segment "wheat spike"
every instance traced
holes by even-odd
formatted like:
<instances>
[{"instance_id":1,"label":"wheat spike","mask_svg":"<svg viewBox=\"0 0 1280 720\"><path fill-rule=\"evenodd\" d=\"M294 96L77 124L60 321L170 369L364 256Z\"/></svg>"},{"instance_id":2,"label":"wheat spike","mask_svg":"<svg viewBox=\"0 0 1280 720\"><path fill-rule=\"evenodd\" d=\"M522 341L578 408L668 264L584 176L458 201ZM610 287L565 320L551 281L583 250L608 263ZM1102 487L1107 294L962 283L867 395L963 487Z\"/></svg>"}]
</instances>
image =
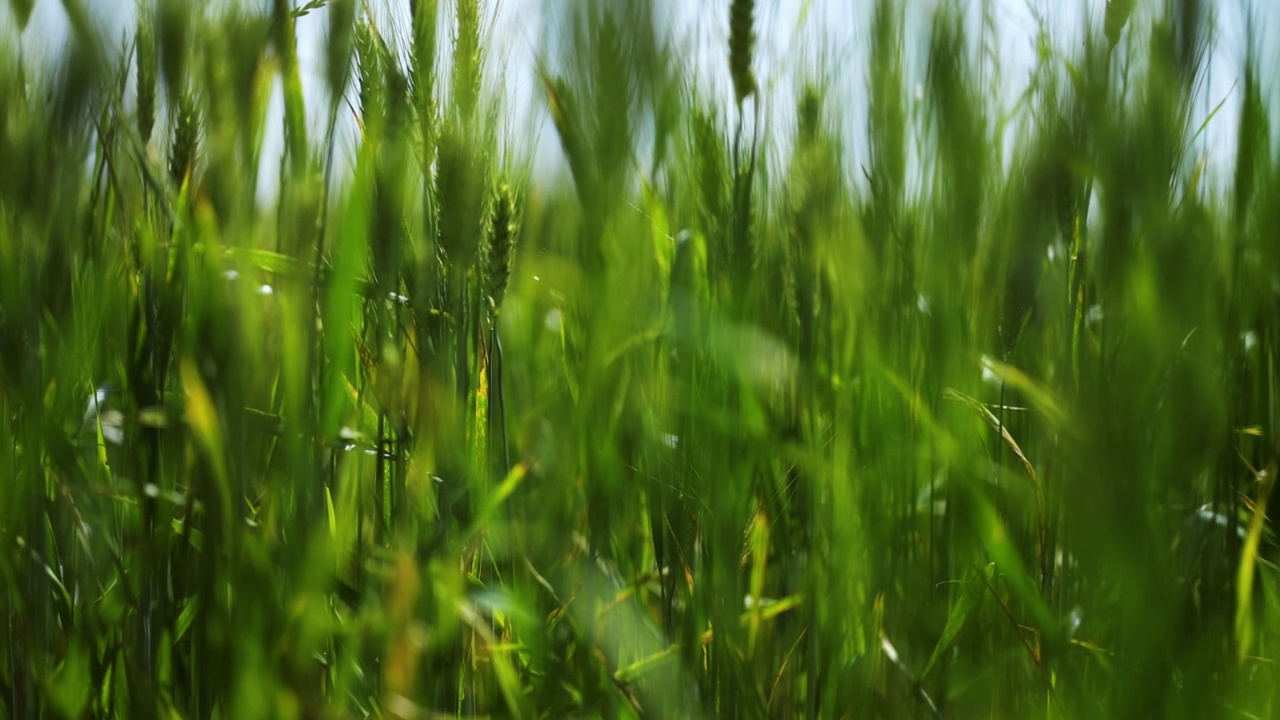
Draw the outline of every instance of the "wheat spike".
<instances>
[{"instance_id":1,"label":"wheat spike","mask_svg":"<svg viewBox=\"0 0 1280 720\"><path fill-rule=\"evenodd\" d=\"M463 118L470 118L473 114L478 101L481 61L480 52L479 5L478 0L458 0L456 5L457 35L455 39L453 64L453 88L455 104Z\"/></svg>"},{"instance_id":2,"label":"wheat spike","mask_svg":"<svg viewBox=\"0 0 1280 720\"><path fill-rule=\"evenodd\" d=\"M741 105L745 98L754 94L757 88L756 81L752 68L752 62L756 37L754 26L754 0L733 0L730 11L730 65L731 75L734 85L737 103Z\"/></svg>"},{"instance_id":3,"label":"wheat spike","mask_svg":"<svg viewBox=\"0 0 1280 720\"><path fill-rule=\"evenodd\" d=\"M346 88L350 75L356 4L355 0L335 0L330 6L329 26L326 48L326 61L327 79L331 96L336 99L340 98Z\"/></svg>"},{"instance_id":4,"label":"wheat spike","mask_svg":"<svg viewBox=\"0 0 1280 720\"><path fill-rule=\"evenodd\" d=\"M383 97L382 89L383 82L382 59L373 30L367 22L362 22L356 27L355 46L358 74L360 79L359 102L364 131L368 133L371 125L381 124Z\"/></svg>"},{"instance_id":5,"label":"wheat spike","mask_svg":"<svg viewBox=\"0 0 1280 720\"><path fill-rule=\"evenodd\" d=\"M1105 15L1105 33L1112 48L1119 43L1121 34L1133 11L1136 0L1108 0Z\"/></svg>"},{"instance_id":6,"label":"wheat spike","mask_svg":"<svg viewBox=\"0 0 1280 720\"><path fill-rule=\"evenodd\" d=\"M486 249L485 270L486 290L489 296L494 316L498 314L510 276L516 229L515 224L515 200L508 184L502 182L497 189L495 195L489 242Z\"/></svg>"},{"instance_id":7,"label":"wheat spike","mask_svg":"<svg viewBox=\"0 0 1280 720\"><path fill-rule=\"evenodd\" d=\"M153 19L147 11L140 10L136 40L137 82L137 115L138 129L144 144L149 142L154 126L157 88L158 58Z\"/></svg>"},{"instance_id":8,"label":"wheat spike","mask_svg":"<svg viewBox=\"0 0 1280 720\"><path fill-rule=\"evenodd\" d=\"M466 135L450 122L440 138L437 150L436 181L436 199L440 214L438 223L439 243L451 267L460 272L465 272L475 260L478 249L480 198L482 192L479 188L480 171Z\"/></svg>"},{"instance_id":9,"label":"wheat spike","mask_svg":"<svg viewBox=\"0 0 1280 720\"><path fill-rule=\"evenodd\" d=\"M155 20L158 33L158 48L160 63L160 73L166 89L166 97L171 100L180 95L185 87L192 41L192 14L186 3L181 0L160 0L155 9Z\"/></svg>"},{"instance_id":10,"label":"wheat spike","mask_svg":"<svg viewBox=\"0 0 1280 720\"><path fill-rule=\"evenodd\" d=\"M170 150L169 169L171 178L176 185L181 186L193 164L195 156L199 130L198 110L193 96L189 90L180 95L175 114L175 130Z\"/></svg>"},{"instance_id":11,"label":"wheat spike","mask_svg":"<svg viewBox=\"0 0 1280 720\"><path fill-rule=\"evenodd\" d=\"M414 100L419 119L424 128L424 140L426 142L430 119L434 112L435 94L435 70L434 63L436 46L438 9L437 0L415 0L410 4L413 33L413 40L411 64L413 71Z\"/></svg>"}]
</instances>

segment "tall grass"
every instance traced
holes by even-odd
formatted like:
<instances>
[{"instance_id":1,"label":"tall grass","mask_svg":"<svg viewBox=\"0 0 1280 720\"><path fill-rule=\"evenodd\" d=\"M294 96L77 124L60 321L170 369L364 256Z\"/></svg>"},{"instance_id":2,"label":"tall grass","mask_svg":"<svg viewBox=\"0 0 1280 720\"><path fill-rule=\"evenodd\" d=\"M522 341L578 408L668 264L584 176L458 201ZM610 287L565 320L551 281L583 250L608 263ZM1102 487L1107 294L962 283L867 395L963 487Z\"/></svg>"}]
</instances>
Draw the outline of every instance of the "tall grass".
<instances>
[{"instance_id":1,"label":"tall grass","mask_svg":"<svg viewBox=\"0 0 1280 720\"><path fill-rule=\"evenodd\" d=\"M1045 25L1023 97L1003 109L993 4L940 3L931 15L884 0L867 12L864 106L822 69L766 67L762 2L721 2L725 93L687 69L659 2L594 0L545 10L559 25L536 67L543 103L569 175L535 176L521 160L538 139L504 127L489 2L413 0L400 27L355 1L217 5L196 14L175 0L144 2L120 54L71 1L72 42L55 68L28 62L21 43L0 45L0 704L6 717L1269 717L1275 713L1280 612L1270 507L1280 457L1277 398L1280 167L1260 37L1251 35L1240 67L1238 148L1217 177L1201 161L1206 65L1217 49L1207 2L1110 2L1069 48ZM284 100L278 199L265 206L255 192L273 86ZM305 95L298 27L325 21L324 93ZM306 119L324 101L320 132ZM12 3L21 25L32 3Z\"/></svg>"}]
</instances>

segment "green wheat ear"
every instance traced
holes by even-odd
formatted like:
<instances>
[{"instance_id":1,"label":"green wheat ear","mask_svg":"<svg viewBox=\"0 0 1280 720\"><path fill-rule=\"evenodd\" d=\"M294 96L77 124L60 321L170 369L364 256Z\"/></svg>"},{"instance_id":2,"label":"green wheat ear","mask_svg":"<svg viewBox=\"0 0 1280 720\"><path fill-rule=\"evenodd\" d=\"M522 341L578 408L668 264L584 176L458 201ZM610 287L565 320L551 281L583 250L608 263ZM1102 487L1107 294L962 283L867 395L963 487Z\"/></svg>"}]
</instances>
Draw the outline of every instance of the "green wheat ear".
<instances>
[{"instance_id":1,"label":"green wheat ear","mask_svg":"<svg viewBox=\"0 0 1280 720\"><path fill-rule=\"evenodd\" d=\"M156 21L159 32L158 41L161 74L167 93L167 97L171 100L182 93L187 75L191 52L193 15L185 2L178 0L160 0L156 10Z\"/></svg>"},{"instance_id":2,"label":"green wheat ear","mask_svg":"<svg viewBox=\"0 0 1280 720\"><path fill-rule=\"evenodd\" d=\"M372 125L380 125L383 105L383 83L382 56L372 28L368 22L364 21L357 26L354 40L358 73L360 82L359 95L359 106L364 132L368 133Z\"/></svg>"},{"instance_id":3,"label":"green wheat ear","mask_svg":"<svg viewBox=\"0 0 1280 720\"><path fill-rule=\"evenodd\" d=\"M191 92L187 91L180 95L175 115L175 127L173 139L170 149L169 164L170 175L175 185L181 186L195 159L199 128L198 112L195 99Z\"/></svg>"},{"instance_id":4,"label":"green wheat ear","mask_svg":"<svg viewBox=\"0 0 1280 720\"><path fill-rule=\"evenodd\" d=\"M499 313L502 302L510 276L516 230L515 223L515 202L513 194L508 184L502 182L495 192L493 212L490 228L490 236L484 260L486 291L489 296L494 316Z\"/></svg>"},{"instance_id":5,"label":"green wheat ear","mask_svg":"<svg viewBox=\"0 0 1280 720\"><path fill-rule=\"evenodd\" d=\"M157 87L158 57L153 20L150 14L144 9L139 12L138 28L136 38L137 86L137 119L139 132L144 144L149 142L154 126Z\"/></svg>"},{"instance_id":6,"label":"green wheat ear","mask_svg":"<svg viewBox=\"0 0 1280 720\"><path fill-rule=\"evenodd\" d=\"M356 5L355 0L337 0L330 5L329 27L326 48L326 77L331 95L335 100L339 99L345 90L350 77Z\"/></svg>"},{"instance_id":7,"label":"green wheat ear","mask_svg":"<svg viewBox=\"0 0 1280 720\"><path fill-rule=\"evenodd\" d=\"M757 88L755 77L752 70L752 62L756 37L754 27L754 0L733 0L730 11L730 65L731 75L734 85L737 103L741 105L745 98L754 94Z\"/></svg>"},{"instance_id":8,"label":"green wheat ear","mask_svg":"<svg viewBox=\"0 0 1280 720\"><path fill-rule=\"evenodd\" d=\"M438 224L439 242L451 267L465 273L476 259L480 232L479 215L483 190L478 186L481 175L469 138L450 122L441 136L437 150L436 193L440 215Z\"/></svg>"},{"instance_id":9,"label":"green wheat ear","mask_svg":"<svg viewBox=\"0 0 1280 720\"><path fill-rule=\"evenodd\" d=\"M437 32L438 5L437 0L414 0L410 4L413 38L411 58L413 98L420 130L420 141L423 147L422 164L424 169L431 165L435 130L433 124L435 113L435 56Z\"/></svg>"},{"instance_id":10,"label":"green wheat ear","mask_svg":"<svg viewBox=\"0 0 1280 720\"><path fill-rule=\"evenodd\" d=\"M1108 0L1105 15L1105 33L1112 48L1118 44L1122 31L1134 9L1136 0Z\"/></svg>"},{"instance_id":11,"label":"green wheat ear","mask_svg":"<svg viewBox=\"0 0 1280 720\"><path fill-rule=\"evenodd\" d=\"M464 119L471 117L478 102L480 83L481 56L478 0L458 0L456 7L457 35L455 40L453 64L453 83L455 104Z\"/></svg>"}]
</instances>

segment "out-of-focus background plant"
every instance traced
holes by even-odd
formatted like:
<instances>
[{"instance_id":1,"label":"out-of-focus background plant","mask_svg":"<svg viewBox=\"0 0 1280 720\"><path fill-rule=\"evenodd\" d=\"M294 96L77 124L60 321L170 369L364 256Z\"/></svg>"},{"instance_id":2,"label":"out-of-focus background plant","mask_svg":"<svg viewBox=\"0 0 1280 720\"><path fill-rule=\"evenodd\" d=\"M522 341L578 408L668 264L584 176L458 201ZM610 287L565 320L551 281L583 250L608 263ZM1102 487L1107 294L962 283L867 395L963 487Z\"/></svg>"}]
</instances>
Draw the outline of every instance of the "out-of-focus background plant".
<instances>
[{"instance_id":1,"label":"out-of-focus background plant","mask_svg":"<svg viewBox=\"0 0 1280 720\"><path fill-rule=\"evenodd\" d=\"M868 3L858 51L807 45L789 64L760 50L777 27L764 0L719 2L714 17L723 87L689 70L704 51L655 0L595 0L537 5L546 40L533 50L537 123L513 102L488 0L141 2L121 38L79 0L62 0L70 41L38 62L30 0L10 0L16 32L0 43L0 709L9 717L1270 717L1275 713L1280 611L1270 510L1280 448L1276 358L1280 353L1280 160L1271 137L1277 111L1263 24L1223 44L1215 4L1199 0L1115 0L1081 12L1070 43L1042 16L1031 66L1008 67L993 2ZM1229 116L1206 87L1225 54L1238 69ZM548 143L564 164L560 174L535 169ZM1027 71L1024 89L1005 104L1006 77ZM301 56L299 36L320 34L316 57ZM1205 137L1232 139L1208 160Z\"/></svg>"}]
</instances>

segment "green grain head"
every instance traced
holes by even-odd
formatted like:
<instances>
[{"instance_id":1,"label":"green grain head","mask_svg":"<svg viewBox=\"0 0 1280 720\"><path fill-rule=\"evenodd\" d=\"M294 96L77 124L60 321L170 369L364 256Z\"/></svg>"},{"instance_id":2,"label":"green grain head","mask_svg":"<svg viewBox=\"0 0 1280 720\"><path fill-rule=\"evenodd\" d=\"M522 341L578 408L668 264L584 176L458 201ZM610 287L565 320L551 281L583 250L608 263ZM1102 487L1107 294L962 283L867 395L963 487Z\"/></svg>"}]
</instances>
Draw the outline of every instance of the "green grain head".
<instances>
[{"instance_id":1,"label":"green grain head","mask_svg":"<svg viewBox=\"0 0 1280 720\"><path fill-rule=\"evenodd\" d=\"M605 12L597 25L592 28L595 35L593 47L592 93L594 108L594 151L599 181L611 187L617 182L634 150L635 130L632 124L632 115L636 106L638 82L634 55L629 48L631 31L619 22L613 13Z\"/></svg>"},{"instance_id":2,"label":"green grain head","mask_svg":"<svg viewBox=\"0 0 1280 720\"><path fill-rule=\"evenodd\" d=\"M904 88L902 11L899 3L894 0L878 0L875 7L871 32L871 70L868 74L868 86L870 101L868 116L868 130L871 148L870 180L880 208L892 213L899 203L905 179L907 118ZM877 219L884 219L884 211Z\"/></svg>"},{"instance_id":3,"label":"green grain head","mask_svg":"<svg viewBox=\"0 0 1280 720\"><path fill-rule=\"evenodd\" d=\"M403 137L407 131L412 110L412 92L409 79L395 62L384 62L383 67L385 72L382 86L385 94L385 120L388 137L397 141Z\"/></svg>"},{"instance_id":4,"label":"green grain head","mask_svg":"<svg viewBox=\"0 0 1280 720\"><path fill-rule=\"evenodd\" d=\"M414 0L410 5L413 36L412 57L414 96L415 107L422 127L425 142L430 130L430 122L435 112L435 54L437 42L438 0Z\"/></svg>"},{"instance_id":5,"label":"green grain head","mask_svg":"<svg viewBox=\"0 0 1280 720\"><path fill-rule=\"evenodd\" d=\"M10 0L10 7L17 21L19 31L25 30L36 0Z\"/></svg>"},{"instance_id":6,"label":"green grain head","mask_svg":"<svg viewBox=\"0 0 1280 720\"><path fill-rule=\"evenodd\" d=\"M355 36L355 49L360 86L359 93L359 108L365 132L369 132L372 126L380 126L383 109L383 56L373 28L366 19L357 26Z\"/></svg>"},{"instance_id":7,"label":"green grain head","mask_svg":"<svg viewBox=\"0 0 1280 720\"><path fill-rule=\"evenodd\" d=\"M158 61L154 21L148 10L140 9L136 39L137 85L137 115L138 129L144 144L149 142L154 125L156 104Z\"/></svg>"},{"instance_id":8,"label":"green grain head","mask_svg":"<svg viewBox=\"0 0 1280 720\"><path fill-rule=\"evenodd\" d=\"M752 64L756 38L754 26L754 0L733 0L730 11L730 69L735 91L736 100L739 105L749 96L753 95L757 88L756 80L752 69Z\"/></svg>"},{"instance_id":9,"label":"green grain head","mask_svg":"<svg viewBox=\"0 0 1280 720\"><path fill-rule=\"evenodd\" d=\"M1108 0L1105 15L1105 32L1109 42L1112 47L1118 44L1121 34L1129 19L1136 5L1136 0Z\"/></svg>"},{"instance_id":10,"label":"green grain head","mask_svg":"<svg viewBox=\"0 0 1280 720\"><path fill-rule=\"evenodd\" d=\"M463 118L471 118L477 105L480 86L481 58L479 16L479 0L457 0L456 9L457 32L454 45L453 70L453 95L456 107Z\"/></svg>"},{"instance_id":11,"label":"green grain head","mask_svg":"<svg viewBox=\"0 0 1280 720\"><path fill-rule=\"evenodd\" d=\"M356 4L355 0L336 0L330 4L329 23L326 47L326 78L333 103L337 103L345 90L351 74L351 68Z\"/></svg>"},{"instance_id":12,"label":"green grain head","mask_svg":"<svg viewBox=\"0 0 1280 720\"><path fill-rule=\"evenodd\" d=\"M451 269L464 273L475 262L479 242L482 184L482 171L468 135L452 123L448 123L439 141L436 172L436 203L439 210L438 233L440 247L444 252Z\"/></svg>"},{"instance_id":13,"label":"green grain head","mask_svg":"<svg viewBox=\"0 0 1280 720\"><path fill-rule=\"evenodd\" d=\"M691 113L690 130L691 149L698 184L699 215L703 231L715 235L722 222L726 209L729 171L724 138L720 131L714 111L695 110Z\"/></svg>"},{"instance_id":14,"label":"green grain head","mask_svg":"<svg viewBox=\"0 0 1280 720\"><path fill-rule=\"evenodd\" d=\"M159 33L160 68L168 96L171 100L181 94L185 87L192 41L192 18L194 14L183 0L161 0L158 5L157 26Z\"/></svg>"},{"instance_id":15,"label":"green grain head","mask_svg":"<svg viewBox=\"0 0 1280 720\"><path fill-rule=\"evenodd\" d=\"M515 201L511 188L504 182L497 187L493 200L493 210L484 262L486 290L490 299L493 315L498 315L510 276L516 235L516 214Z\"/></svg>"},{"instance_id":16,"label":"green grain head","mask_svg":"<svg viewBox=\"0 0 1280 720\"><path fill-rule=\"evenodd\" d=\"M195 160L199 133L199 120L196 100L189 91L180 96L174 114L174 131L170 149L169 162L170 176L175 185L181 186L192 167Z\"/></svg>"}]
</instances>

